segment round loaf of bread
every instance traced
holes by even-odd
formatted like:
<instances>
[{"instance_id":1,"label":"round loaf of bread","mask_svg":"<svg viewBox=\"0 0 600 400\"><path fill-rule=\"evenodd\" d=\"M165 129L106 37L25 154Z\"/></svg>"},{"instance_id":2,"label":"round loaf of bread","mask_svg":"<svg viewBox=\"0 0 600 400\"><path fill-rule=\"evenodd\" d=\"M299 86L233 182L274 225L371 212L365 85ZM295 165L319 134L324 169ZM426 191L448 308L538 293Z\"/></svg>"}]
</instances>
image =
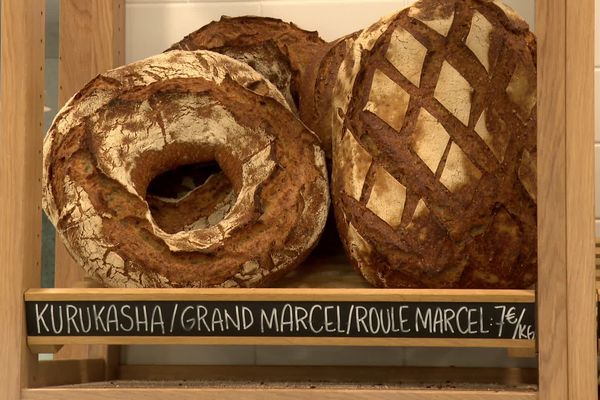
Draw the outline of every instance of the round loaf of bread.
<instances>
[{"instance_id":1,"label":"round loaf of bread","mask_svg":"<svg viewBox=\"0 0 600 400\"><path fill-rule=\"evenodd\" d=\"M250 287L267 285L300 263L316 243L325 224L329 203L325 158L317 137L296 118L280 92L261 75L246 65L221 54L204 51L173 51L112 70L97 77L72 98L57 116L44 143L44 208L72 254L91 276L112 287ZM216 162L222 171L180 198L168 199L148 193L148 187L157 176L181 167Z\"/></svg>"},{"instance_id":2,"label":"round loaf of bread","mask_svg":"<svg viewBox=\"0 0 600 400\"><path fill-rule=\"evenodd\" d=\"M263 17L243 16L245 17L222 17L220 21L214 21L190 34L167 50L208 50L224 54L247 64L265 77L281 91L292 109L298 113L301 101L303 84L307 79L308 68L321 53L327 49L327 43L320 38L317 32L311 32L303 30L291 23L287 23L278 19Z\"/></svg>"},{"instance_id":3,"label":"round loaf of bread","mask_svg":"<svg viewBox=\"0 0 600 400\"><path fill-rule=\"evenodd\" d=\"M342 38L331 43L327 43L319 37L318 33L303 30L292 23L288 23L274 18L245 16L232 18L223 16L220 21L215 21L190 34L167 50L208 50L224 54L247 64L267 78L271 82L283 93L289 105L305 124L318 135L327 156L331 157L331 126L330 103L339 67L357 33Z\"/></svg>"},{"instance_id":4,"label":"round loaf of bread","mask_svg":"<svg viewBox=\"0 0 600 400\"><path fill-rule=\"evenodd\" d=\"M496 0L423 0L397 14L384 19L363 31L342 63L334 91L333 106L334 161L332 190L338 228L345 247L355 266L371 284L382 287L475 288L524 288L534 284L537 273L536 158L536 44L527 24L505 5Z\"/></svg>"}]
</instances>

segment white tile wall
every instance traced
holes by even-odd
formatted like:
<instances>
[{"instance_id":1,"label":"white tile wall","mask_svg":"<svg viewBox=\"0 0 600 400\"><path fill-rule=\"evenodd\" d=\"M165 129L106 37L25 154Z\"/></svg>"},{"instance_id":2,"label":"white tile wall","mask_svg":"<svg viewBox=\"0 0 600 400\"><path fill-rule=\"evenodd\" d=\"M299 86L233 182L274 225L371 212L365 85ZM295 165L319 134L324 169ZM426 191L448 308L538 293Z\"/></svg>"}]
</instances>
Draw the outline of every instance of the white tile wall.
<instances>
[{"instance_id":1,"label":"white tile wall","mask_svg":"<svg viewBox=\"0 0 600 400\"><path fill-rule=\"evenodd\" d=\"M342 36L364 28L374 23L382 17L393 13L411 4L412 0L373 0L369 1L359 0L342 1L338 0L322 1L292 1L272 0L262 2L262 16L274 17L293 22L305 29L312 30L318 30L322 38L328 41L332 41Z\"/></svg>"},{"instance_id":2,"label":"white tile wall","mask_svg":"<svg viewBox=\"0 0 600 400\"><path fill-rule=\"evenodd\" d=\"M275 17L294 22L304 29L318 30L324 39L332 40L365 27L379 19L410 4L412 0L260 0L250 1L206 0L202 1L160 0L127 0L127 34L126 51L129 62L160 53L187 34L224 15L234 16L255 15ZM516 361L509 359L503 350L490 350L474 349L458 352L453 349L350 348L219 346L177 346L168 348L157 346L127 346L122 354L126 363L147 364L151 363L202 364L323 365L493 365L502 366L531 365L532 360ZM535 0L504 0L527 19L534 31ZM598 226L600 233L600 220Z\"/></svg>"},{"instance_id":3,"label":"white tile wall","mask_svg":"<svg viewBox=\"0 0 600 400\"><path fill-rule=\"evenodd\" d=\"M185 36L213 20L217 20L223 15L235 16L246 15L260 15L260 2L206 2L192 3L152 1L141 3L128 3L126 11L126 57L129 62L160 53Z\"/></svg>"},{"instance_id":4,"label":"white tile wall","mask_svg":"<svg viewBox=\"0 0 600 400\"><path fill-rule=\"evenodd\" d=\"M204 25L225 15L231 16L252 15L275 17L294 22L302 28L309 30L318 30L325 40L332 40L366 27L384 16L399 10L413 2L412 0L273 0L250 1L206 0L201 1L161 0L127 0L127 12L126 29L127 33L126 56L128 62L138 60L161 52L180 39ZM516 10L534 27L534 0L504 0Z\"/></svg>"}]
</instances>

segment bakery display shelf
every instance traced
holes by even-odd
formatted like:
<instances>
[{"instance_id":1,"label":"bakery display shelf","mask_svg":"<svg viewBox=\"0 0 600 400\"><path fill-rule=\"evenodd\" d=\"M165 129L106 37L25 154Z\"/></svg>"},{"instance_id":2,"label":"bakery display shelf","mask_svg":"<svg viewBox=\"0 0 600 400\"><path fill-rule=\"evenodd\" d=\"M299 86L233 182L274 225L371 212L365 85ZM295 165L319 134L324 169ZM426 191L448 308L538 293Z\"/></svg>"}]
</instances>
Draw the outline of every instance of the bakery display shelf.
<instances>
[{"instance_id":1,"label":"bakery display shelf","mask_svg":"<svg viewBox=\"0 0 600 400\"><path fill-rule=\"evenodd\" d=\"M444 290L374 289L352 267L341 251L330 255L319 248L315 254L278 283L278 287L258 289L110 289L85 287L65 289L30 289L24 295L32 325L38 315L44 319L35 323L35 327L49 325L45 335L28 337L28 345L35 352L54 352L65 344L176 344L291 345L415 346L494 347L535 351L534 332L534 313L535 293L531 290ZM181 326L181 318L191 319L189 306L207 306L219 301L218 314L231 310L233 314L249 304L266 303L254 311L254 323L275 327L271 319L275 314L279 324L285 325L291 317L291 323L301 328L308 323L305 317L314 309L315 319L323 319L325 307L330 307L328 316L335 320L336 328L332 336L323 335L322 326L301 332L304 336L293 335L298 330L282 326L280 332L269 331L280 336L273 336L266 332L253 332L251 328L238 332L234 326L226 332L233 336L224 336L203 325L212 323L209 314L202 319L203 330L197 332L198 316L195 314L194 329L190 332L180 329L181 335L173 334L150 336L142 330L143 336L128 331L114 337L101 331L102 335L79 335L75 325L68 335L56 335L52 330L50 312L59 313L59 307L51 309L45 306L54 302L61 305L62 320L57 313L55 326L64 325L67 317L65 307L79 307L82 302L98 305L96 310L104 309L100 316L104 325L111 317L107 315L107 307L114 304L129 311L142 302L160 304L162 320L173 320L166 317L177 306L177 312L173 313ZM381 337L360 336L360 331L339 332L338 326L356 325L360 317L365 328L372 329L368 324L389 323L388 314L393 318L390 327L373 327ZM286 304L293 305L303 303L300 309L295 308L291 316L286 315ZM374 307L370 303L376 303L379 315L370 317L364 315ZM128 326L129 320L122 316L120 323ZM529 339L512 339L520 335ZM216 327L221 328L217 314ZM400 307L405 307L400 318ZM459 336L460 331L468 333Z\"/></svg>"},{"instance_id":2,"label":"bakery display shelf","mask_svg":"<svg viewBox=\"0 0 600 400\"><path fill-rule=\"evenodd\" d=\"M64 345L72 344L103 345L150 344L305 345L453 347L495 347L527 352L535 356L535 293L531 290L428 290L374 289L352 268L343 251L329 256L323 245L301 265L281 280L276 288L250 289L111 289L85 287L65 289L29 289L25 294L29 327L37 329L26 340L33 352L56 352ZM166 332L150 333L145 325L131 330L129 317L136 318L136 305L146 304L145 313L152 313L156 305L160 307L160 321L169 325ZM94 312L99 312L99 332L80 335L88 318L94 319ZM252 310L252 325L240 330L238 317L245 307ZM111 318L118 318L127 333L112 326L113 335L103 330ZM76 322L70 331L64 329L68 323L67 306ZM225 312L232 326L222 330L221 318L226 319ZM107 314L113 304L113 314L126 310L120 317ZM331 323L325 324L325 310ZM198 306L204 315L198 316ZM57 334L58 326L63 329Z\"/></svg>"},{"instance_id":3,"label":"bakery display shelf","mask_svg":"<svg viewBox=\"0 0 600 400\"><path fill-rule=\"evenodd\" d=\"M77 296L105 296L111 292L106 289L35 289L40 287L41 135L35 134L43 125L45 0L2 0L2 14L0 144L0 256L6 265L0 287L3 320L0 324L0 378L0 399L160 399L175 395L179 398L264 399L288 397L298 399L342 399L477 400L554 399L594 400L598 395L596 321L597 293L594 286L593 199L594 165L593 142L593 79L594 1L541 0L535 1L536 15L535 27L538 38L538 143L537 164L538 186L538 281L536 292L500 293L495 291L473 292L416 291L398 292L357 287L357 275L343 275L349 280L319 288L315 282L321 279L313 275L306 276L305 286L293 282L294 276L280 287L262 292L262 296L280 297L289 303L292 296L309 301L341 300L380 299L387 301L435 299L447 301L466 296L488 304L497 296L519 297L523 305L536 305L537 389L525 390L486 384L484 389L441 386L426 388L384 388L319 386L314 388L242 388L230 385L217 388L158 385L143 377L135 387L124 387L124 381L140 379L122 374L118 346L103 344L65 346L53 361L42 362L29 350L24 299L58 300L71 301ZM61 0L60 43L60 103L64 102L96 74L124 63L125 35L125 0ZM64 247L59 246L57 254L57 286L72 287L84 278L81 269L71 261ZM218 296L219 291L177 290L173 296ZM56 388L60 384L105 381L96 387L73 386ZM228 292L225 296L253 294L254 301L261 290ZM340 271L322 270L323 281L331 281ZM141 296L158 294L150 290L138 290L129 296ZM52 351L63 344L56 340L45 347ZM123 382L123 387L111 386L110 382ZM453 378L450 369L439 373ZM153 365L154 371L170 369Z\"/></svg>"},{"instance_id":4,"label":"bakery display shelf","mask_svg":"<svg viewBox=\"0 0 600 400\"><path fill-rule=\"evenodd\" d=\"M29 389L24 392L26 398L45 398L52 396L59 398L85 398L93 395L95 390L101 390L108 398L151 398L155 391L176 390L177 398L227 398L236 396L248 399L256 391L267 398L293 394L300 395L334 395L346 398L358 395L368 398L397 398L411 392L417 398L428 396L441 396L440 390L450 391L451 398L477 399L490 394L499 399L504 391L530 400L536 397L537 386L537 370L530 368L492 368L363 366L359 367L337 366L266 366L247 365L235 366L200 365L120 365L117 377L106 381L102 371L91 366L85 374L85 368L76 370L81 364L48 361L41 363L44 369L55 370L59 366L63 369L61 373L50 374L44 383L47 388Z\"/></svg>"},{"instance_id":5,"label":"bakery display shelf","mask_svg":"<svg viewBox=\"0 0 600 400\"><path fill-rule=\"evenodd\" d=\"M380 289L372 288L352 267L342 252L330 254L318 248L315 254L278 283L278 287L257 289L112 289L87 287L59 289L31 289L24 293L30 327L44 330L27 337L28 345L34 352L55 352L67 344L107 345L152 344L308 345L396 346L441 347L494 347L535 352L534 329L535 292L531 290L496 290ZM90 305L101 311L99 323L106 326L109 320L108 309L113 304L118 313L124 306L127 316L136 318L136 305L146 303L146 313L151 313L155 306L160 306L161 321L172 326L167 332L149 333L145 326L115 335L104 333L80 335L78 324L65 336L66 306L71 307L73 318L88 318L87 311ZM252 309L253 326L243 329L236 327L238 316L245 306ZM129 330L130 319L122 314L118 324ZM225 311L232 326L222 331L220 318L226 319ZM324 322L325 309L332 321L328 327ZM52 332L54 327L63 326L62 333ZM204 315L198 316L198 306ZM346 332L339 326L350 327ZM184 329L193 326L189 333ZM57 304L53 309L47 304ZM216 309L216 319L211 318Z\"/></svg>"},{"instance_id":6,"label":"bakery display shelf","mask_svg":"<svg viewBox=\"0 0 600 400\"><path fill-rule=\"evenodd\" d=\"M284 398L304 398L313 396L328 400L353 398L357 396L361 398L377 400L416 399L449 400L478 400L483 398L498 399L505 399L508 392L512 400L528 400L535 399L537 394L535 385L524 388L507 388L500 385L492 385L440 384L423 386L415 385L345 384L300 384L258 384L254 382L243 385L226 382L185 382L111 381L98 384L77 385L47 389L32 389L25 392L24 399L46 399L50 396L62 399L90 399L96 391L101 391L106 398L131 400L161 398L158 396L174 395L179 399L249 399L272 400Z\"/></svg>"},{"instance_id":7,"label":"bakery display shelf","mask_svg":"<svg viewBox=\"0 0 600 400\"><path fill-rule=\"evenodd\" d=\"M334 386L323 386L267 388L260 387L240 388L228 386L218 388L202 387L157 386L149 382L144 382L144 388L108 387L80 388L76 387L60 388L28 389L23 391L22 400L45 400L50 399L73 400L108 399L119 400L138 400L161 399L167 396L174 396L178 399L185 400L211 400L216 398L226 400L236 400L241 398L247 400L276 400L284 398L305 399L316 397L325 400L367 399L374 400L396 400L400 398L410 400L527 400L533 400L538 398L538 393L534 390L524 391L520 390L492 389L447 389L443 387L429 389L415 388L399 388L383 389L379 387L371 388L363 388L359 386L342 387Z\"/></svg>"}]
</instances>

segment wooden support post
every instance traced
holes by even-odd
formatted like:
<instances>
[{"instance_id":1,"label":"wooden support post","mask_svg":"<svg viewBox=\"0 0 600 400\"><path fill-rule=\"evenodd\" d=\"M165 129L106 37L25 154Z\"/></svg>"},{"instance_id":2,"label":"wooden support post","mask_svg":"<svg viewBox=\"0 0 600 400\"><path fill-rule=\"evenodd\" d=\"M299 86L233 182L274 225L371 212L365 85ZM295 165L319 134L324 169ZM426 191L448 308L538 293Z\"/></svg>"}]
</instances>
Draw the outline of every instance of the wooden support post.
<instances>
[{"instance_id":1,"label":"wooden support post","mask_svg":"<svg viewBox=\"0 0 600 400\"><path fill-rule=\"evenodd\" d=\"M125 0L61 0L60 6L59 83L59 103L63 104L97 74L123 64L125 59ZM55 287L74 287L86 279L83 270L71 257L59 238L56 242L55 273ZM107 379L114 378L119 359L118 348L103 346L66 346L57 354L58 358L104 358L107 364Z\"/></svg>"},{"instance_id":2,"label":"wooden support post","mask_svg":"<svg viewBox=\"0 0 600 400\"><path fill-rule=\"evenodd\" d=\"M41 228L41 157L43 121L45 0L3 0L1 15L1 69L0 88L1 98L0 121L0 210L0 259L3 263L0 284L0 399L19 399L22 388L36 386L35 374L37 359L26 347L25 315L23 294L26 289L40 286Z\"/></svg>"},{"instance_id":3,"label":"wooden support post","mask_svg":"<svg viewBox=\"0 0 600 400\"><path fill-rule=\"evenodd\" d=\"M594 133L594 75L594 1L545 0L536 2L538 34L538 107L539 121L538 132L539 172L538 176L539 200L538 210L539 234L538 330L539 342L540 399L597 400L596 304L594 254L594 155L593 151Z\"/></svg>"},{"instance_id":4,"label":"wooden support post","mask_svg":"<svg viewBox=\"0 0 600 400\"><path fill-rule=\"evenodd\" d=\"M594 126L594 31L594 0L580 2L564 1L567 5L566 16L566 141L566 190L567 198L566 211L567 227L566 231L567 267L568 363L569 399L598 399L597 350L597 298L595 284L595 201L594 185L595 181Z\"/></svg>"},{"instance_id":5,"label":"wooden support post","mask_svg":"<svg viewBox=\"0 0 600 400\"><path fill-rule=\"evenodd\" d=\"M91 0L87 1L71 0L61 0L60 7L59 78L59 104L64 104L90 80L98 74L122 64L124 60L124 0ZM56 243L56 270L55 287L70 287L86 278L82 269L71 257L60 239Z\"/></svg>"}]
</instances>

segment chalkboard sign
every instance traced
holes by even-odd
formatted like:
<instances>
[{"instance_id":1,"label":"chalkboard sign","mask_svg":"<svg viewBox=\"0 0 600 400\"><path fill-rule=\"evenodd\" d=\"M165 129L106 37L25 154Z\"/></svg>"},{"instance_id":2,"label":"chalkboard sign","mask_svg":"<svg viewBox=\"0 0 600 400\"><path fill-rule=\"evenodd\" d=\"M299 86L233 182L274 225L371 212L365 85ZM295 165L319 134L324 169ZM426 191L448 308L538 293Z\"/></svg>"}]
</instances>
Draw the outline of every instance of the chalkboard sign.
<instances>
[{"instance_id":1,"label":"chalkboard sign","mask_svg":"<svg viewBox=\"0 0 600 400\"><path fill-rule=\"evenodd\" d=\"M208 337L312 337L335 338L441 338L464 339L508 339L531 340L535 338L535 307L533 303L434 302L415 302L277 301L26 301L28 336L112 336L167 337L171 336Z\"/></svg>"}]
</instances>

